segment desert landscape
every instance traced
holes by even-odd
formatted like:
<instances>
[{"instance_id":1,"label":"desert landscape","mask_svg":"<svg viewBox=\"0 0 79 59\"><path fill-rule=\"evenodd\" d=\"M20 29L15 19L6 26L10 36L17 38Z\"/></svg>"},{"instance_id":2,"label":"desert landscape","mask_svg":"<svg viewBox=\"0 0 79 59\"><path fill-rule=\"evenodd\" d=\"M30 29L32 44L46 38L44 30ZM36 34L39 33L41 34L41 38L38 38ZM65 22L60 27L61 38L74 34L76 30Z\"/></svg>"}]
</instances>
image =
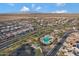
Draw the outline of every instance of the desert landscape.
<instances>
[{"instance_id":1,"label":"desert landscape","mask_svg":"<svg viewBox=\"0 0 79 59\"><path fill-rule=\"evenodd\" d=\"M44 13L46 14L42 13L43 14L39 13L30 13L28 14L0 14L0 55L5 56L9 56L7 55L14 56L71 56L69 55L79 56L79 36L78 38L79 32L79 14L67 14L63 13L59 14L53 13L54 14L50 13Z\"/></svg>"}]
</instances>

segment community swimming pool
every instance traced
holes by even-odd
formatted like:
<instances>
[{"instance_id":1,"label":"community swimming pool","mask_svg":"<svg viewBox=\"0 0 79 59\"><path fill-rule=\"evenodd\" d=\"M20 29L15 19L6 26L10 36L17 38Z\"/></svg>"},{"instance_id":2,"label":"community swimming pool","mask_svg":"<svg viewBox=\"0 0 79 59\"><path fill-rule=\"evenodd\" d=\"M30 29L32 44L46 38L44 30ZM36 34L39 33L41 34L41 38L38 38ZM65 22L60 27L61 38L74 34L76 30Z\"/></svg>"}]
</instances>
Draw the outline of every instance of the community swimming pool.
<instances>
[{"instance_id":1,"label":"community swimming pool","mask_svg":"<svg viewBox=\"0 0 79 59\"><path fill-rule=\"evenodd\" d=\"M51 44L49 43L53 42L53 37L49 35L44 35L46 36L42 37L40 41L44 44Z\"/></svg>"}]
</instances>

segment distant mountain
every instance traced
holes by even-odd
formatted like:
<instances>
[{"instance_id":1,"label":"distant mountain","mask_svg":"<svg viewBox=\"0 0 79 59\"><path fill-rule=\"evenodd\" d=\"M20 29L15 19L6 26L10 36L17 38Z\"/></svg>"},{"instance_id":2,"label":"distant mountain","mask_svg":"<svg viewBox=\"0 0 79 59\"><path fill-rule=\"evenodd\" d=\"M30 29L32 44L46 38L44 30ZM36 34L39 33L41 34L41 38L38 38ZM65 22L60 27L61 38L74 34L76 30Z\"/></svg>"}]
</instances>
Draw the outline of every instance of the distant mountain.
<instances>
[{"instance_id":1,"label":"distant mountain","mask_svg":"<svg viewBox=\"0 0 79 59\"><path fill-rule=\"evenodd\" d=\"M40 12L40 14L44 12L34 11L25 11L23 12L18 13L21 14L27 14L38 13L39 14Z\"/></svg>"}]
</instances>

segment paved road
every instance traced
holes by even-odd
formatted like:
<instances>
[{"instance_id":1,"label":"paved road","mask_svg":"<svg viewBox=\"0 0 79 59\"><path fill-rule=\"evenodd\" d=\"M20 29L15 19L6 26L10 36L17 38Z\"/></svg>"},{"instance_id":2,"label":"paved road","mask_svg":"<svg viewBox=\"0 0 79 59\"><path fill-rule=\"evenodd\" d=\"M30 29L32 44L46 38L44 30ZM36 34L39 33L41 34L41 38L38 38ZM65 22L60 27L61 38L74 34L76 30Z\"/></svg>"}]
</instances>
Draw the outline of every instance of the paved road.
<instances>
[{"instance_id":1,"label":"paved road","mask_svg":"<svg viewBox=\"0 0 79 59\"><path fill-rule=\"evenodd\" d=\"M10 46L10 44L11 44L19 40L22 36L18 36L16 37L12 37L10 38L6 41L0 44L0 50L4 49Z\"/></svg>"},{"instance_id":2,"label":"paved road","mask_svg":"<svg viewBox=\"0 0 79 59\"><path fill-rule=\"evenodd\" d=\"M1 50L10 46L10 44L15 43L13 42L20 40L18 39L24 36L33 31L36 31L34 30L33 29L32 25L24 21L23 22L19 22L13 21L14 22L11 21L9 22L0 22L0 50ZM24 24L24 22L25 22L25 23Z\"/></svg>"},{"instance_id":3,"label":"paved road","mask_svg":"<svg viewBox=\"0 0 79 59\"><path fill-rule=\"evenodd\" d=\"M66 39L69 35L70 34L74 32L78 32L78 30L75 31L65 32L63 36L60 41L61 42L58 42L56 46L49 51L46 55L47 56L56 56L56 54L63 45L63 44L66 40Z\"/></svg>"},{"instance_id":4,"label":"paved road","mask_svg":"<svg viewBox=\"0 0 79 59\"><path fill-rule=\"evenodd\" d=\"M12 37L10 38L6 41L2 43L0 43L0 50L2 50L10 46L10 44L11 44L17 41L22 37L26 36L30 33L26 33L23 35L16 35L16 37Z\"/></svg>"}]
</instances>

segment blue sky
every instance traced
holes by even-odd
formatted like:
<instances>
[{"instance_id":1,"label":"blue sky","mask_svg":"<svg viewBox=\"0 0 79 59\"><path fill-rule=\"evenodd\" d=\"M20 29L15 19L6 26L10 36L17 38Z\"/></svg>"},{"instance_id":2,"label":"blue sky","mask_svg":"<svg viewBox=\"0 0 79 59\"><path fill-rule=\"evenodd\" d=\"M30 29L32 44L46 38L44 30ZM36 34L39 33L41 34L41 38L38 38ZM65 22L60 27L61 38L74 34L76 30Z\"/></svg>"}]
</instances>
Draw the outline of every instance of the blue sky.
<instances>
[{"instance_id":1,"label":"blue sky","mask_svg":"<svg viewBox=\"0 0 79 59\"><path fill-rule=\"evenodd\" d=\"M30 13L28 12L33 12L36 13L34 12L43 13L79 13L79 3L0 3L0 13L23 13L21 12L28 13L26 12Z\"/></svg>"}]
</instances>

